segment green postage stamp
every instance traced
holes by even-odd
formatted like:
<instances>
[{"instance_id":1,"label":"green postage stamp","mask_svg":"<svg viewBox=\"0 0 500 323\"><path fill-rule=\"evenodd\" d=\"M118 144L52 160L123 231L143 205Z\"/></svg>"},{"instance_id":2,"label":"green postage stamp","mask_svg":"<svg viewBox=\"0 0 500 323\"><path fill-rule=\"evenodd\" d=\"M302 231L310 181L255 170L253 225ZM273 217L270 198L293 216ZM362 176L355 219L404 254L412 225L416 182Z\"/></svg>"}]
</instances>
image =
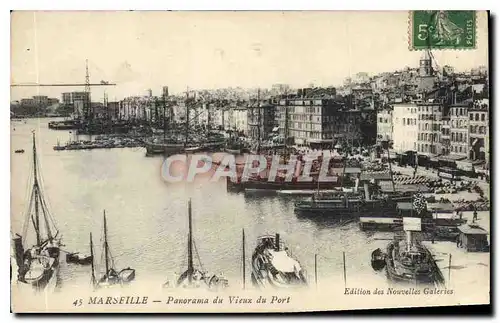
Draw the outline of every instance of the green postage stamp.
<instances>
[{"instance_id":1,"label":"green postage stamp","mask_svg":"<svg viewBox=\"0 0 500 323\"><path fill-rule=\"evenodd\" d=\"M421 11L410 11L410 17L409 40L411 50L433 49L476 49L476 11L453 11L423 10Z\"/></svg>"}]
</instances>

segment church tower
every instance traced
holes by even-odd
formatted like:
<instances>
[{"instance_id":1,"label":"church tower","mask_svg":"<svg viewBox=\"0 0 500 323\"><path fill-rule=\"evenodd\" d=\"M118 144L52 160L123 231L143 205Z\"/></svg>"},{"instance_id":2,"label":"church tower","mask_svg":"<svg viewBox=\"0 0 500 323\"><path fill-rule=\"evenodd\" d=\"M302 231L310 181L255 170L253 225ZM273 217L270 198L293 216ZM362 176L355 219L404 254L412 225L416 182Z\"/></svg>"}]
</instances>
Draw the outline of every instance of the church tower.
<instances>
[{"instance_id":1,"label":"church tower","mask_svg":"<svg viewBox=\"0 0 500 323\"><path fill-rule=\"evenodd\" d=\"M430 54L428 50L425 50L420 60L419 71L419 75L422 77L433 76L434 72L432 66L432 59Z\"/></svg>"},{"instance_id":2,"label":"church tower","mask_svg":"<svg viewBox=\"0 0 500 323\"><path fill-rule=\"evenodd\" d=\"M436 81L432 64L432 57L429 51L427 49L423 54L420 60L419 67L419 80L420 78L419 87L420 92L427 92L433 90Z\"/></svg>"}]
</instances>

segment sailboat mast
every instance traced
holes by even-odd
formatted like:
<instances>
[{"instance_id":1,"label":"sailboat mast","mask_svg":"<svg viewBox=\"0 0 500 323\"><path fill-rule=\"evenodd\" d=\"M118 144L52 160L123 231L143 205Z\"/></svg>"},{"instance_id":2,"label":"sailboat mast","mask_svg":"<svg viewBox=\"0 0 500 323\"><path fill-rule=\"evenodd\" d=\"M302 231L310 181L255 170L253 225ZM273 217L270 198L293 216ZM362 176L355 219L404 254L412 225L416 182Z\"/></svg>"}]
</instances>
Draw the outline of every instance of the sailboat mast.
<instances>
[{"instance_id":1,"label":"sailboat mast","mask_svg":"<svg viewBox=\"0 0 500 323\"><path fill-rule=\"evenodd\" d=\"M39 190L37 171L37 160L36 145L35 134L33 131L32 135L33 141L33 157L34 179L34 187L35 209L35 226L37 245L41 244L40 230L39 221L40 223L39 216L39 193L38 188Z\"/></svg>"},{"instance_id":2,"label":"sailboat mast","mask_svg":"<svg viewBox=\"0 0 500 323\"><path fill-rule=\"evenodd\" d=\"M93 248L92 233L90 233L90 247L91 265L91 282L94 287L96 281L95 276L94 259Z\"/></svg>"},{"instance_id":3,"label":"sailboat mast","mask_svg":"<svg viewBox=\"0 0 500 323\"><path fill-rule=\"evenodd\" d=\"M245 232L243 228L242 230L242 273L243 285L243 289L245 289L246 281L246 276L245 255Z\"/></svg>"},{"instance_id":4,"label":"sailboat mast","mask_svg":"<svg viewBox=\"0 0 500 323\"><path fill-rule=\"evenodd\" d=\"M261 116L260 97L260 88L258 89L257 100L258 118L258 140L257 153L260 153L261 137Z\"/></svg>"},{"instance_id":5,"label":"sailboat mast","mask_svg":"<svg viewBox=\"0 0 500 323\"><path fill-rule=\"evenodd\" d=\"M105 210L104 211L104 242L105 260L105 264L106 274L107 274L109 270L108 251L107 231L107 226Z\"/></svg>"},{"instance_id":6,"label":"sailboat mast","mask_svg":"<svg viewBox=\"0 0 500 323\"><path fill-rule=\"evenodd\" d=\"M192 228L192 215L191 200L189 200L188 205L189 228L188 239L188 270L187 268L189 283L192 279L192 275L194 271L193 258L193 249Z\"/></svg>"},{"instance_id":7,"label":"sailboat mast","mask_svg":"<svg viewBox=\"0 0 500 323\"><path fill-rule=\"evenodd\" d=\"M185 145L187 148L188 141L189 123L189 89L188 87L186 94L186 119L185 136Z\"/></svg>"}]
</instances>

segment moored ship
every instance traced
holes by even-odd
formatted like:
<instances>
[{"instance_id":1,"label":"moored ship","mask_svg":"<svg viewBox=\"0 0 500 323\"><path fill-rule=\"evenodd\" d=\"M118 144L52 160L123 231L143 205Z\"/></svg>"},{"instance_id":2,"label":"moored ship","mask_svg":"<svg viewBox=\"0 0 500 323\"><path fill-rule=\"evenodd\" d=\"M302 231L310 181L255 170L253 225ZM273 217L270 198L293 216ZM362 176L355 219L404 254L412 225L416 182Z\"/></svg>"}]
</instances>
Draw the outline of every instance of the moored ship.
<instances>
[{"instance_id":1,"label":"moored ship","mask_svg":"<svg viewBox=\"0 0 500 323\"><path fill-rule=\"evenodd\" d=\"M271 235L262 236L257 239L257 245L252 255L252 270L251 277L253 285L258 288L265 288L269 287L281 289L302 287L307 286L307 282L304 271L301 266L298 260L294 258L289 250L280 239L280 235L276 234L275 236Z\"/></svg>"},{"instance_id":2,"label":"moored ship","mask_svg":"<svg viewBox=\"0 0 500 323\"><path fill-rule=\"evenodd\" d=\"M187 141L181 138L171 136L166 138L153 138L145 142L146 151L148 155L163 154L167 155L193 151L209 151L221 149L225 144L225 140L217 136L209 136L205 138L192 138Z\"/></svg>"},{"instance_id":3,"label":"moored ship","mask_svg":"<svg viewBox=\"0 0 500 323\"><path fill-rule=\"evenodd\" d=\"M44 290L48 285L56 282L59 268L60 249L61 243L59 236L59 232L56 227L54 220L47 206L43 193L39 179L35 135L33 132L33 163L34 179L28 211L26 214L25 223L22 235L17 234L14 239L15 256L18 269L18 282L30 285L36 290ZM35 232L35 243L30 248L24 248L28 243L27 229L30 224L32 224Z\"/></svg>"},{"instance_id":4,"label":"moored ship","mask_svg":"<svg viewBox=\"0 0 500 323\"><path fill-rule=\"evenodd\" d=\"M386 274L389 280L395 283L399 284L415 286L422 285L432 285L438 287L444 284L444 278L431 253L421 242L422 220L422 216L427 209L426 201L422 194L416 194L413 199L414 212L409 216L403 217L403 224L404 238L395 235L394 240L388 243L385 255L376 250L372 254L372 267L376 270L380 270L382 265L378 260L385 259Z\"/></svg>"},{"instance_id":5,"label":"moored ship","mask_svg":"<svg viewBox=\"0 0 500 323\"><path fill-rule=\"evenodd\" d=\"M413 238L411 232L407 230L407 235L411 236L406 240L395 240L389 243L387 247L386 260L386 270L388 278L392 281L398 283L416 285L440 285L444 283L444 278L433 257L429 250L417 240Z\"/></svg>"}]
</instances>

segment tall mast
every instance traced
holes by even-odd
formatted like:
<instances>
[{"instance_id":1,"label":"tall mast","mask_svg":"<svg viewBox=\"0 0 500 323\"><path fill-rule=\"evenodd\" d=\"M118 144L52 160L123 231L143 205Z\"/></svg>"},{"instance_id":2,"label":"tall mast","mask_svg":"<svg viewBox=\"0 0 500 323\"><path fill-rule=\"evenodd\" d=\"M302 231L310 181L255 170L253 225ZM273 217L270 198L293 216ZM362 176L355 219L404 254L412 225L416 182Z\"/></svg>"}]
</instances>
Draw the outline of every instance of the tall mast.
<instances>
[{"instance_id":1,"label":"tall mast","mask_svg":"<svg viewBox=\"0 0 500 323\"><path fill-rule=\"evenodd\" d=\"M88 66L88 59L86 59L86 66L85 87L84 108L84 117L87 119L92 119L93 115L92 106L91 108L90 88L90 80Z\"/></svg>"},{"instance_id":2,"label":"tall mast","mask_svg":"<svg viewBox=\"0 0 500 323\"><path fill-rule=\"evenodd\" d=\"M260 153L261 135L261 116L260 97L260 87L258 90L257 102L258 116L258 140L257 153Z\"/></svg>"},{"instance_id":3,"label":"tall mast","mask_svg":"<svg viewBox=\"0 0 500 323\"><path fill-rule=\"evenodd\" d=\"M94 287L96 281L95 276L94 259L93 248L92 233L90 233L90 247L91 265L91 282Z\"/></svg>"},{"instance_id":4,"label":"tall mast","mask_svg":"<svg viewBox=\"0 0 500 323\"><path fill-rule=\"evenodd\" d=\"M164 142L165 142L167 126L166 121L166 97L164 93L163 95L162 101L163 111L163 136Z\"/></svg>"},{"instance_id":5,"label":"tall mast","mask_svg":"<svg viewBox=\"0 0 500 323\"><path fill-rule=\"evenodd\" d=\"M245 255L245 232L243 228L242 230L242 273L243 285L243 289L245 289L246 281L246 276Z\"/></svg>"},{"instance_id":6,"label":"tall mast","mask_svg":"<svg viewBox=\"0 0 500 323\"><path fill-rule=\"evenodd\" d=\"M36 145L35 134L33 131L32 135L33 141L33 157L34 179L34 186L35 210L35 226L37 245L40 245L41 242L39 220L39 204L38 206L39 198L39 187L37 173L37 160Z\"/></svg>"},{"instance_id":7,"label":"tall mast","mask_svg":"<svg viewBox=\"0 0 500 323\"><path fill-rule=\"evenodd\" d=\"M186 97L186 118L185 135L185 146L187 146L188 142L189 123L189 88L187 88Z\"/></svg>"},{"instance_id":8,"label":"tall mast","mask_svg":"<svg viewBox=\"0 0 500 323\"><path fill-rule=\"evenodd\" d=\"M289 135L289 127L288 122L289 118L288 103L289 105L288 96L287 90L285 90L285 134L284 134L285 136L284 141L285 139L284 145L285 143L285 148L287 148L288 139Z\"/></svg>"},{"instance_id":9,"label":"tall mast","mask_svg":"<svg viewBox=\"0 0 500 323\"><path fill-rule=\"evenodd\" d=\"M191 282L193 273L194 272L193 257L193 249L192 228L192 215L191 200L189 200L188 205L188 219L189 223L188 244L188 270L187 268L189 282Z\"/></svg>"},{"instance_id":10,"label":"tall mast","mask_svg":"<svg viewBox=\"0 0 500 323\"><path fill-rule=\"evenodd\" d=\"M108 251L107 231L107 226L105 210L103 211L104 219L104 242L105 258L105 262L106 274L107 274L109 270Z\"/></svg>"}]
</instances>

